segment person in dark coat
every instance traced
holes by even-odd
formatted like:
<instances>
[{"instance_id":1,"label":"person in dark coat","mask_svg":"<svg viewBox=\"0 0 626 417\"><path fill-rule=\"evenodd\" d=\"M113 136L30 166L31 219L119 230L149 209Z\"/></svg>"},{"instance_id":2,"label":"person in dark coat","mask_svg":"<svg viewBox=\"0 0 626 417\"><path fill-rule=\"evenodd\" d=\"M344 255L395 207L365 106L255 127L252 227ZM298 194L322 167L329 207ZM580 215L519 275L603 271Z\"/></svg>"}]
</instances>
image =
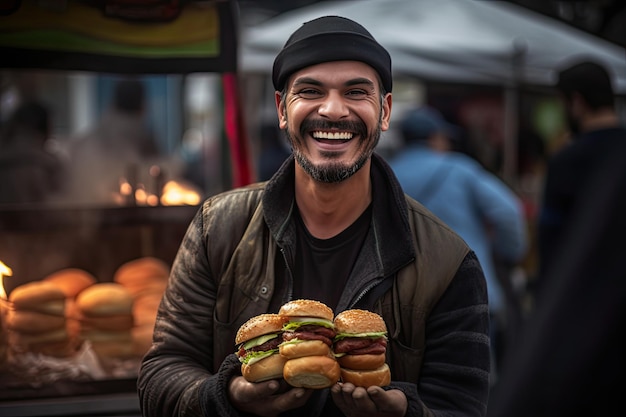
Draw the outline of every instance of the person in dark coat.
<instances>
[{"instance_id":1,"label":"person in dark coat","mask_svg":"<svg viewBox=\"0 0 626 417\"><path fill-rule=\"evenodd\" d=\"M559 87L563 92L574 129L580 132L568 146L550 162L547 180L543 222L541 286L536 296L535 307L527 319L517 345L509 351L501 370L499 382L491 393L488 417L520 417L591 416L611 415L622 407L623 379L626 372L626 357L623 340L626 327L626 273L623 260L626 248L626 130L620 127L612 105L612 92L607 71L597 64L586 62L561 71Z\"/></svg>"}]
</instances>

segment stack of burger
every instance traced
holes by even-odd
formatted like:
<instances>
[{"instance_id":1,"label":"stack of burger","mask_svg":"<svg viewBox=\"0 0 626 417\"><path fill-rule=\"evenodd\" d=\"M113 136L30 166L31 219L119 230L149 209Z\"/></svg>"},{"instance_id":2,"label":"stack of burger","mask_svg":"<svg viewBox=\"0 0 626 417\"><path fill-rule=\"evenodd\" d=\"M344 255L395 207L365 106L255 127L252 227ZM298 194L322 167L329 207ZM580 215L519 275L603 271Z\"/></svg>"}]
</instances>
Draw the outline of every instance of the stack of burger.
<instances>
[{"instance_id":1,"label":"stack of burger","mask_svg":"<svg viewBox=\"0 0 626 417\"><path fill-rule=\"evenodd\" d=\"M286 359L279 354L279 346L282 342L283 327L288 321L287 317L276 314L261 314L250 319L240 327L236 335L235 342L238 348L236 353L241 363L242 377L251 382L260 382L272 379L283 379L283 369Z\"/></svg>"},{"instance_id":2,"label":"stack of burger","mask_svg":"<svg viewBox=\"0 0 626 417\"><path fill-rule=\"evenodd\" d=\"M85 289L97 283L97 279L93 275L86 271L78 268L66 268L57 271L45 277L42 281L54 284L64 293L66 298L65 309L65 314L67 321L67 328L73 340L78 341L79 323L76 319L77 313L76 314L75 302L77 295Z\"/></svg>"},{"instance_id":3,"label":"stack of burger","mask_svg":"<svg viewBox=\"0 0 626 417\"><path fill-rule=\"evenodd\" d=\"M66 297L63 291L53 283L42 281L34 281L17 287L9 294L9 302L10 308L7 313L6 324L9 331L9 343L13 351L18 354L30 352L59 357L66 357L72 355L75 350L67 330L65 312Z\"/></svg>"},{"instance_id":4,"label":"stack of burger","mask_svg":"<svg viewBox=\"0 0 626 417\"><path fill-rule=\"evenodd\" d=\"M287 359L283 369L283 376L286 382L293 386L318 389L328 387L336 383L340 377L340 368L331 350L335 332L333 320L334 313L329 307L318 301L301 299L291 301L283 305L279 310L279 314L289 319L283 327L283 341L279 347L279 354Z\"/></svg>"},{"instance_id":5,"label":"stack of burger","mask_svg":"<svg viewBox=\"0 0 626 417\"><path fill-rule=\"evenodd\" d=\"M135 356L143 356L151 345L154 326L159 305L167 284L170 270L168 265L160 259L152 257L142 257L125 263L116 270L113 281L123 286L131 295L133 299L133 310L134 326L132 330L133 350Z\"/></svg>"},{"instance_id":6,"label":"stack of burger","mask_svg":"<svg viewBox=\"0 0 626 417\"><path fill-rule=\"evenodd\" d=\"M80 336L82 340L89 340L94 351L100 359L115 358L130 358L133 354L133 348L131 332L133 327L133 299L128 290L118 283L107 282L94 284L79 293L76 299L76 308L80 324Z\"/></svg>"},{"instance_id":7,"label":"stack of burger","mask_svg":"<svg viewBox=\"0 0 626 417\"><path fill-rule=\"evenodd\" d=\"M356 386L367 387L375 385L380 386L390 385L390 370L386 362L387 330L384 320L377 314L366 310L352 309L340 313L335 317L334 322L336 333L333 349L338 362L341 366L341 382L350 382Z\"/></svg>"}]
</instances>

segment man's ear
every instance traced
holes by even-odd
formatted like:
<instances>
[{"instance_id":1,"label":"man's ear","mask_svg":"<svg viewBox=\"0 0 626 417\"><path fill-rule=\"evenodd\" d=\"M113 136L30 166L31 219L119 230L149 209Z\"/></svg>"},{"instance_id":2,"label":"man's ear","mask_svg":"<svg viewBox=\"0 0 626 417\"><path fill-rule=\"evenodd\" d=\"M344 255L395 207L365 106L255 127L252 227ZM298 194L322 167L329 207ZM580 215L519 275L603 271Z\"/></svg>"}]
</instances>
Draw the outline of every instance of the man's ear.
<instances>
[{"instance_id":1,"label":"man's ear","mask_svg":"<svg viewBox=\"0 0 626 417\"><path fill-rule=\"evenodd\" d=\"M282 95L279 91L275 91L275 104L280 128L283 129L286 127L287 122L285 107L282 99Z\"/></svg>"},{"instance_id":2,"label":"man's ear","mask_svg":"<svg viewBox=\"0 0 626 417\"><path fill-rule=\"evenodd\" d=\"M390 122L392 103L392 93L387 93L383 99L382 104L382 111L381 130L385 131L389 129Z\"/></svg>"}]
</instances>

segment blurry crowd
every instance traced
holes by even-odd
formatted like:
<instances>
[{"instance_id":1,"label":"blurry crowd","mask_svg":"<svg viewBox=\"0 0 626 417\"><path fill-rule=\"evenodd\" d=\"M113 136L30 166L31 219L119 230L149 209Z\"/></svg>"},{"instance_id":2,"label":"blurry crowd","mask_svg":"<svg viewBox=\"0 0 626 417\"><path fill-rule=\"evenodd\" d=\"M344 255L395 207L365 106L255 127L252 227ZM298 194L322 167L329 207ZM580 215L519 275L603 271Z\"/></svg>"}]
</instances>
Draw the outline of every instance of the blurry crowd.
<instances>
[{"instance_id":1,"label":"blurry crowd","mask_svg":"<svg viewBox=\"0 0 626 417\"><path fill-rule=\"evenodd\" d=\"M122 181L132 184L139 181L139 170L148 171L151 164L161 161L165 156L160 150L156 137L147 120L147 98L144 84L138 78L119 79L113 88L111 101L95 124L62 141L53 139L52 126L54 115L51 110L44 102L31 99L20 102L7 118L0 133L0 203L13 204L51 203L60 202L75 204L109 205L115 202L114 194L120 190Z\"/></svg>"}]
</instances>

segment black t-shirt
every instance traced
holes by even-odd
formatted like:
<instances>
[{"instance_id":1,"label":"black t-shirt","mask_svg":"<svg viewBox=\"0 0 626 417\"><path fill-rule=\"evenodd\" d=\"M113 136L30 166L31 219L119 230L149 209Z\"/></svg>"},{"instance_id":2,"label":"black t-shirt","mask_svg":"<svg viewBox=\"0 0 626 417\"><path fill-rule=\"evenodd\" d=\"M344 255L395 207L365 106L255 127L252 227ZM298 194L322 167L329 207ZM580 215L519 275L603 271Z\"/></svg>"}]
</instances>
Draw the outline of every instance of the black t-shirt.
<instances>
[{"instance_id":1,"label":"black t-shirt","mask_svg":"<svg viewBox=\"0 0 626 417\"><path fill-rule=\"evenodd\" d=\"M305 298L319 300L335 310L351 271L360 251L370 225L372 209L370 205L354 223L337 235L328 239L318 239L311 235L304 224L298 212L296 216L297 234L296 264L294 270L294 298Z\"/></svg>"}]
</instances>

